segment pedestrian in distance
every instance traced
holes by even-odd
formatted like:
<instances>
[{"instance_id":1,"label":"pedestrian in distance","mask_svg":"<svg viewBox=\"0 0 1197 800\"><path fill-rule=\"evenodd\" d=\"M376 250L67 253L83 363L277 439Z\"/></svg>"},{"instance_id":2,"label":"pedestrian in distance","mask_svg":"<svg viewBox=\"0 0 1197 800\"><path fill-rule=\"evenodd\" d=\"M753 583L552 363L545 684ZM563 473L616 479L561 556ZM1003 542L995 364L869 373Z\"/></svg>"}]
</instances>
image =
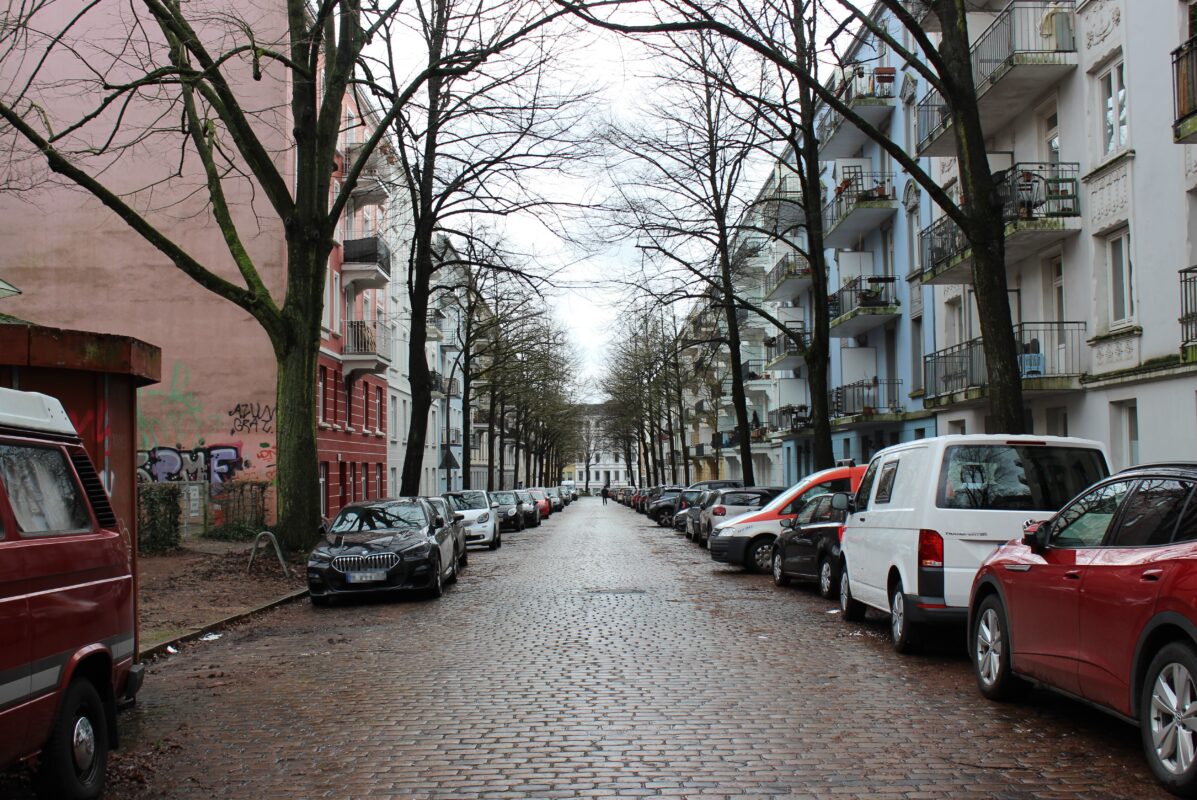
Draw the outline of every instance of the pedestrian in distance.
<instances>
[{"instance_id":1,"label":"pedestrian in distance","mask_svg":"<svg viewBox=\"0 0 1197 800\"><path fill-rule=\"evenodd\" d=\"M609 494L609 490L607 486L604 486L601 492L602 499L603 505L606 505L608 500Z\"/></svg>"}]
</instances>

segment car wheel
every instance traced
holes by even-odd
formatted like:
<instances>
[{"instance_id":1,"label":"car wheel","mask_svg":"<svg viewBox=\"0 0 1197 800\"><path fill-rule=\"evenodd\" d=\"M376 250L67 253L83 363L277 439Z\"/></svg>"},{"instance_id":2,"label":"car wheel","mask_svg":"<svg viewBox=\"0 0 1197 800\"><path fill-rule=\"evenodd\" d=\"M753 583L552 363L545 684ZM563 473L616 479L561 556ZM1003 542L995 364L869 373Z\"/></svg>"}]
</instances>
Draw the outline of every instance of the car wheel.
<instances>
[{"instance_id":1,"label":"car wheel","mask_svg":"<svg viewBox=\"0 0 1197 800\"><path fill-rule=\"evenodd\" d=\"M841 563L840 570L840 583L839 590L841 615L845 621L858 621L863 619L865 614L865 605L852 598L846 563Z\"/></svg>"},{"instance_id":2,"label":"car wheel","mask_svg":"<svg viewBox=\"0 0 1197 800\"><path fill-rule=\"evenodd\" d=\"M787 586L791 583L791 579L784 574L783 565L783 557L781 553L775 551L772 555L772 568L773 582L778 586Z\"/></svg>"},{"instance_id":3,"label":"car wheel","mask_svg":"<svg viewBox=\"0 0 1197 800\"><path fill-rule=\"evenodd\" d=\"M971 654L979 690L988 699L998 701L1011 699L1028 687L1027 683L1012 674L1010 663L1011 656L1008 638L1006 616L1000 599L996 596L990 596L983 601L977 611L973 624Z\"/></svg>"},{"instance_id":4,"label":"car wheel","mask_svg":"<svg viewBox=\"0 0 1197 800\"><path fill-rule=\"evenodd\" d=\"M317 595L309 593L309 596L311 604L317 607L328 607L331 603L331 598L327 595Z\"/></svg>"},{"instance_id":5,"label":"car wheel","mask_svg":"<svg viewBox=\"0 0 1197 800\"><path fill-rule=\"evenodd\" d=\"M1193 729L1193 717L1197 710L1197 656L1191 646L1174 641L1162 648L1152 661L1145 675L1140 697L1139 712L1141 736L1145 756L1157 780L1175 794L1192 797L1197 791L1197 733Z\"/></svg>"},{"instance_id":6,"label":"car wheel","mask_svg":"<svg viewBox=\"0 0 1197 800\"><path fill-rule=\"evenodd\" d=\"M745 568L751 573L764 573L769 571L772 559L773 542L767 537L759 537L748 544L745 557Z\"/></svg>"},{"instance_id":7,"label":"car wheel","mask_svg":"<svg viewBox=\"0 0 1197 800\"><path fill-rule=\"evenodd\" d=\"M497 531L495 535L496 548L502 548L502 536L500 531Z\"/></svg>"},{"instance_id":8,"label":"car wheel","mask_svg":"<svg viewBox=\"0 0 1197 800\"><path fill-rule=\"evenodd\" d=\"M500 534L496 531L493 536L491 541L488 546L488 549L492 551L497 550L501 545Z\"/></svg>"},{"instance_id":9,"label":"car wheel","mask_svg":"<svg viewBox=\"0 0 1197 800\"><path fill-rule=\"evenodd\" d=\"M448 583L456 583L458 579L458 570L459 562L457 558L452 558L451 571L446 581Z\"/></svg>"},{"instance_id":10,"label":"car wheel","mask_svg":"<svg viewBox=\"0 0 1197 800\"><path fill-rule=\"evenodd\" d=\"M40 757L35 782L38 797L59 800L81 800L99 797L104 789L108 751L108 722L103 702L94 685L87 679L76 679L69 685L63 697L49 737Z\"/></svg>"},{"instance_id":11,"label":"car wheel","mask_svg":"<svg viewBox=\"0 0 1197 800\"><path fill-rule=\"evenodd\" d=\"M834 566L831 559L827 557L820 558L818 571L819 579L819 592L822 597L830 599L834 596L836 589L836 578Z\"/></svg>"},{"instance_id":12,"label":"car wheel","mask_svg":"<svg viewBox=\"0 0 1197 800\"><path fill-rule=\"evenodd\" d=\"M468 566L468 548L463 546L462 552L459 557L459 568Z\"/></svg>"},{"instance_id":13,"label":"car wheel","mask_svg":"<svg viewBox=\"0 0 1197 800\"><path fill-rule=\"evenodd\" d=\"M434 599L442 597L444 593L444 579L439 556L433 561L433 580L431 585L428 590L428 596Z\"/></svg>"},{"instance_id":14,"label":"car wheel","mask_svg":"<svg viewBox=\"0 0 1197 800\"><path fill-rule=\"evenodd\" d=\"M903 653L912 653L916 648L916 631L906 614L904 594L900 579L891 590L890 599L890 622L891 642L896 652Z\"/></svg>"}]
</instances>

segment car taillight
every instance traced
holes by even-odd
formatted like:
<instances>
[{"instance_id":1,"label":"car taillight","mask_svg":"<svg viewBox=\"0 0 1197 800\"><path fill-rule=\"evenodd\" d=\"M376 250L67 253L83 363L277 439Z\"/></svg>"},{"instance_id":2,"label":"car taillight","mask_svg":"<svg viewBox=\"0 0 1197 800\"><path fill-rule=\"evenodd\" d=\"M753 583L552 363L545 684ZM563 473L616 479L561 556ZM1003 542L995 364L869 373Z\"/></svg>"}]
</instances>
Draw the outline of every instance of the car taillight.
<instances>
[{"instance_id":1,"label":"car taillight","mask_svg":"<svg viewBox=\"0 0 1197 800\"><path fill-rule=\"evenodd\" d=\"M918 556L920 567L927 568L943 568L943 537L935 531L924 529L919 531Z\"/></svg>"},{"instance_id":2,"label":"car taillight","mask_svg":"<svg viewBox=\"0 0 1197 800\"><path fill-rule=\"evenodd\" d=\"M711 514L714 516L722 516L726 514L726 509L722 506L716 506L712 508Z\"/></svg>"},{"instance_id":3,"label":"car taillight","mask_svg":"<svg viewBox=\"0 0 1197 800\"><path fill-rule=\"evenodd\" d=\"M845 530L845 525L839 525L837 531L838 537L838 541L842 542Z\"/></svg>"}]
</instances>

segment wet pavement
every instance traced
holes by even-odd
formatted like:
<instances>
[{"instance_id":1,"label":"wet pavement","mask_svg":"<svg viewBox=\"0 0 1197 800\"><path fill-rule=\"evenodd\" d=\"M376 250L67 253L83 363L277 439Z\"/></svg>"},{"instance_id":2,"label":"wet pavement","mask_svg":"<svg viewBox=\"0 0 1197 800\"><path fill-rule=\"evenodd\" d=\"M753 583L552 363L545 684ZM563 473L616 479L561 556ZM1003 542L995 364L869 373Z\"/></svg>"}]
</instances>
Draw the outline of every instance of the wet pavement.
<instances>
[{"instance_id":1,"label":"wet pavement","mask_svg":"<svg viewBox=\"0 0 1197 800\"><path fill-rule=\"evenodd\" d=\"M135 796L182 798L757 798L1162 797L1140 755L1137 730L1079 704L1039 691L1017 705L992 705L977 694L960 636L922 656L900 657L889 648L883 619L850 624L808 587L776 589L769 578L713 563L704 550L620 506L585 497L537 529L506 535L500 551L471 551L470 565L441 600L362 602L316 610L305 602L277 610L212 642L198 643L152 668L136 709L123 715L128 759L144 758L150 766ZM133 790L123 781L109 797Z\"/></svg>"}]
</instances>

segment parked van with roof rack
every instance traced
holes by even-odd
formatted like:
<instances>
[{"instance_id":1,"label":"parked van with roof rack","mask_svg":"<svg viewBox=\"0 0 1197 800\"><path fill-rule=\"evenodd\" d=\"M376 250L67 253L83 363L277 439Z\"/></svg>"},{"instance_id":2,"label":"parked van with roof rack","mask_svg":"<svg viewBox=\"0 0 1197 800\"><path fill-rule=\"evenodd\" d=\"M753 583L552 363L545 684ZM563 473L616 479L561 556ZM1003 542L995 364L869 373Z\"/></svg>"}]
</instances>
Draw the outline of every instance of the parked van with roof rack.
<instances>
[{"instance_id":1,"label":"parked van with roof rack","mask_svg":"<svg viewBox=\"0 0 1197 800\"><path fill-rule=\"evenodd\" d=\"M0 388L0 643L0 770L20 762L33 766L38 795L49 798L93 798L103 793L108 751L117 744L116 707L123 700L133 700L143 678L142 666L135 663L135 605L129 546L122 536L106 491L60 401L45 395Z\"/></svg>"}]
</instances>

